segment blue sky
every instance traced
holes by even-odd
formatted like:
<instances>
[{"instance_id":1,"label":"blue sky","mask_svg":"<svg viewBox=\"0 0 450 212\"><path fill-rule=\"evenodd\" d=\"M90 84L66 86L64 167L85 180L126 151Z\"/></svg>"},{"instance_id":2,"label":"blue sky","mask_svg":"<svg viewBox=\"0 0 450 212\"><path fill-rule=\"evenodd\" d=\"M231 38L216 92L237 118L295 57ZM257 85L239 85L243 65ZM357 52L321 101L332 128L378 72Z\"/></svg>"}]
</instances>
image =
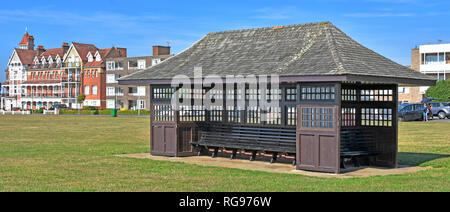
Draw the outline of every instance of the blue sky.
<instances>
[{"instance_id":1,"label":"blue sky","mask_svg":"<svg viewBox=\"0 0 450 212\"><path fill-rule=\"evenodd\" d=\"M450 43L450 2L429 0L370 0L354 1L344 0L292 1L288 0L268 1L261 0L257 1L232 0L222 1L134 1L130 0L76 1L31 1L23 0L19 1L4 1L0 7L0 23L2 30L0 34L0 82L5 80L4 70L13 48L17 46L27 26L37 45L43 45L47 48L59 48L62 42L72 42L91 43L100 48L107 48L113 45L128 48L128 56L152 55L152 45L165 45L169 42L173 52L177 53L188 47L207 33L217 31L324 21L330 21L354 39L369 48L403 65L410 65L410 50L418 44L437 43L438 39Z\"/></svg>"}]
</instances>

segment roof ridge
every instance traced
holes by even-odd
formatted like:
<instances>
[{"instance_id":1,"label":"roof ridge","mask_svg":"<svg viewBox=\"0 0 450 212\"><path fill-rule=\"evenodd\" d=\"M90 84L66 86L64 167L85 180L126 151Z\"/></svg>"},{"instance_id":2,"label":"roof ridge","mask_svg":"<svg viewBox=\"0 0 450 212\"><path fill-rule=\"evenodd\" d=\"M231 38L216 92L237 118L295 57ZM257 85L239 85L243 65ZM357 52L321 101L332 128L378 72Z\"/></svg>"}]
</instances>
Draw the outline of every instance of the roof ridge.
<instances>
[{"instance_id":1,"label":"roof ridge","mask_svg":"<svg viewBox=\"0 0 450 212\"><path fill-rule=\"evenodd\" d=\"M342 59L337 49L336 42L332 33L331 30L330 25L325 25L326 28L324 29L327 41L328 48L330 51L333 60L336 65L337 69L336 70L332 70L331 69L330 74L341 74L345 73L345 69L343 65ZM335 28L337 27L332 26L331 27Z\"/></svg>"},{"instance_id":2,"label":"roof ridge","mask_svg":"<svg viewBox=\"0 0 450 212\"><path fill-rule=\"evenodd\" d=\"M273 29L276 27L281 27L279 26L269 26L267 27L262 27L243 29L229 30L213 32L207 33L207 35L223 34L228 33L236 33L240 32L249 31L262 30ZM282 28L278 28L280 29L284 28L295 27L311 25L328 25L332 23L328 21L324 21L326 22L315 22L299 24L283 25L282 24Z\"/></svg>"},{"instance_id":3,"label":"roof ridge","mask_svg":"<svg viewBox=\"0 0 450 212\"><path fill-rule=\"evenodd\" d=\"M86 45L89 45L94 46L94 44L80 43L76 42L72 42L72 44Z\"/></svg>"}]
</instances>

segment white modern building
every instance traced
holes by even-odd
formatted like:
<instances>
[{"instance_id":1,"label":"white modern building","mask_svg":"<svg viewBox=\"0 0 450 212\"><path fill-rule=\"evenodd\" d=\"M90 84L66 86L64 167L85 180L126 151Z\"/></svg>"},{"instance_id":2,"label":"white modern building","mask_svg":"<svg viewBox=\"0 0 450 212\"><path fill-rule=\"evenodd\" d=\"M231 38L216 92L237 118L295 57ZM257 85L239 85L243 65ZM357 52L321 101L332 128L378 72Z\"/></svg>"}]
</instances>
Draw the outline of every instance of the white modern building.
<instances>
[{"instance_id":1,"label":"white modern building","mask_svg":"<svg viewBox=\"0 0 450 212\"><path fill-rule=\"evenodd\" d=\"M449 79L450 71L450 44L429 44L427 45L420 45L419 49L420 59L420 66L419 71L422 73L433 76L438 80L444 80ZM420 87L420 93L424 95L428 87Z\"/></svg>"},{"instance_id":2,"label":"white modern building","mask_svg":"<svg viewBox=\"0 0 450 212\"><path fill-rule=\"evenodd\" d=\"M417 48L412 49L411 56L411 67L412 69L427 75L433 76L438 80L445 80L450 79L450 43L443 43L439 44L433 44L421 45ZM420 87L399 87L399 99L401 102L414 103L420 102L423 99L424 95L429 87L422 86Z\"/></svg>"}]
</instances>

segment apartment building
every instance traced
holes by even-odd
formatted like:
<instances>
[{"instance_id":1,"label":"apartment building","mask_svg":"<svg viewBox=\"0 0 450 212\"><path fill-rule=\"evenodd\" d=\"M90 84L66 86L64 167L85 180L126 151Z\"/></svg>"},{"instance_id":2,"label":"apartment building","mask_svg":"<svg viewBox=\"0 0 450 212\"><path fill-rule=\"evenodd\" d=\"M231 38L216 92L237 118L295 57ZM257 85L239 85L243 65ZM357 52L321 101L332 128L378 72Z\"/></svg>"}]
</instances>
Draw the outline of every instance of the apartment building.
<instances>
[{"instance_id":1,"label":"apartment building","mask_svg":"<svg viewBox=\"0 0 450 212\"><path fill-rule=\"evenodd\" d=\"M48 108L56 104L64 104L73 109L83 108L85 106L90 106L100 109L125 108L131 110L141 109L149 110L149 96L150 92L148 86L120 86L116 83L118 78L142 70L159 63L170 56L170 46L153 46L153 56L127 58L127 49L116 47L101 49L92 44L84 44L74 42L70 45L64 42L60 48L45 49L41 44L35 50L34 37L25 32L25 33L17 48L15 48L8 62L8 67L5 71L6 75L6 80L0 87L2 98L0 98L0 109L6 110L21 109L31 109ZM77 102L79 94L85 94L86 98L82 105Z\"/></svg>"},{"instance_id":2,"label":"apartment building","mask_svg":"<svg viewBox=\"0 0 450 212\"><path fill-rule=\"evenodd\" d=\"M27 81L27 73L33 62L33 59L37 53L34 49L34 37L28 34L28 31L26 31L21 40L19 44L19 48L15 48L13 52L8 61L7 69L5 71L6 77L6 81L2 83L1 88L4 92L3 97L0 103L1 109L8 110L16 109L20 109L24 108L22 98L26 93L26 89L22 82Z\"/></svg>"},{"instance_id":3,"label":"apartment building","mask_svg":"<svg viewBox=\"0 0 450 212\"><path fill-rule=\"evenodd\" d=\"M37 109L41 107L50 107L55 104L61 104L61 100L63 97L61 81L63 75L62 58L70 46L66 43L62 43L62 48L46 49L42 46L38 46L36 50L36 54L26 76L27 80L22 83L25 88L25 92L21 99L22 105L22 109Z\"/></svg>"},{"instance_id":4,"label":"apartment building","mask_svg":"<svg viewBox=\"0 0 450 212\"><path fill-rule=\"evenodd\" d=\"M150 102L150 93L149 86L144 85L140 86L126 85L119 85L117 79L123 76L131 74L157 64L170 57L170 47L164 46L153 46L153 56L132 57L126 58L111 58L106 61L106 108L111 109L115 108L120 109L124 108L130 110L135 110L140 109L145 110L149 110Z\"/></svg>"},{"instance_id":5,"label":"apartment building","mask_svg":"<svg viewBox=\"0 0 450 212\"><path fill-rule=\"evenodd\" d=\"M450 44L428 44L426 45L420 45L419 47L412 49L411 54L411 69L433 77L438 80L445 80L450 79ZM424 95L429 87L425 86L417 87L408 87L404 86L399 88L399 101L403 103L415 103L419 102L423 99Z\"/></svg>"},{"instance_id":6,"label":"apartment building","mask_svg":"<svg viewBox=\"0 0 450 212\"><path fill-rule=\"evenodd\" d=\"M82 88L86 98L82 106L89 106L94 107L100 109L106 109L106 79L105 60L109 58L125 58L127 54L127 49L123 48L112 47L108 49L101 49L96 51L95 53L89 52L87 56L88 62L84 66L82 74Z\"/></svg>"}]
</instances>

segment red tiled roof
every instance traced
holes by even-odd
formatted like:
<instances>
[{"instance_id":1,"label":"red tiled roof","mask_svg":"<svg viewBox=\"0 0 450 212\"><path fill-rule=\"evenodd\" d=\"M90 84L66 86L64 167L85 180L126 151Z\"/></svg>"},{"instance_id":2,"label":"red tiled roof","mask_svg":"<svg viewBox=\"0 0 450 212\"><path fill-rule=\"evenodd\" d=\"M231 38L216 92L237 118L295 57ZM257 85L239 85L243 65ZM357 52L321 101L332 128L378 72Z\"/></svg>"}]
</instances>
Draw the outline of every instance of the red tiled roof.
<instances>
[{"instance_id":1,"label":"red tiled roof","mask_svg":"<svg viewBox=\"0 0 450 212\"><path fill-rule=\"evenodd\" d=\"M20 45L24 45L28 44L28 38L32 38L34 37L30 35L26 32L23 37L20 43L18 44Z\"/></svg>"},{"instance_id":2,"label":"red tiled roof","mask_svg":"<svg viewBox=\"0 0 450 212\"><path fill-rule=\"evenodd\" d=\"M104 66L104 65L103 61L91 61L93 62L89 62L84 65L84 67L93 67Z\"/></svg>"},{"instance_id":3,"label":"red tiled roof","mask_svg":"<svg viewBox=\"0 0 450 212\"><path fill-rule=\"evenodd\" d=\"M91 44L85 44L77 43L73 42L72 44L73 44L77 51L80 57L83 61L87 61L87 55L90 51L93 56L98 49L97 47Z\"/></svg>"},{"instance_id":4,"label":"red tiled roof","mask_svg":"<svg viewBox=\"0 0 450 212\"><path fill-rule=\"evenodd\" d=\"M17 48L15 49L22 63L22 64L27 65L31 65L36 54L36 51L32 50L22 49L17 49Z\"/></svg>"},{"instance_id":5,"label":"red tiled roof","mask_svg":"<svg viewBox=\"0 0 450 212\"><path fill-rule=\"evenodd\" d=\"M50 55L54 61L57 55L58 55L62 58L64 55L63 49L61 48L57 48L53 49L48 49L40 55L39 54L39 59L44 56L47 60Z\"/></svg>"},{"instance_id":6,"label":"red tiled roof","mask_svg":"<svg viewBox=\"0 0 450 212\"><path fill-rule=\"evenodd\" d=\"M111 48L106 48L108 49L102 49L98 50L99 54L102 56L104 56L108 54L111 50Z\"/></svg>"},{"instance_id":7,"label":"red tiled roof","mask_svg":"<svg viewBox=\"0 0 450 212\"><path fill-rule=\"evenodd\" d=\"M54 63L50 65L50 64L43 65L43 64L34 65L30 66L30 69L33 70L37 70L52 69L56 69L61 68L62 64L63 63L58 64L54 62Z\"/></svg>"}]
</instances>

